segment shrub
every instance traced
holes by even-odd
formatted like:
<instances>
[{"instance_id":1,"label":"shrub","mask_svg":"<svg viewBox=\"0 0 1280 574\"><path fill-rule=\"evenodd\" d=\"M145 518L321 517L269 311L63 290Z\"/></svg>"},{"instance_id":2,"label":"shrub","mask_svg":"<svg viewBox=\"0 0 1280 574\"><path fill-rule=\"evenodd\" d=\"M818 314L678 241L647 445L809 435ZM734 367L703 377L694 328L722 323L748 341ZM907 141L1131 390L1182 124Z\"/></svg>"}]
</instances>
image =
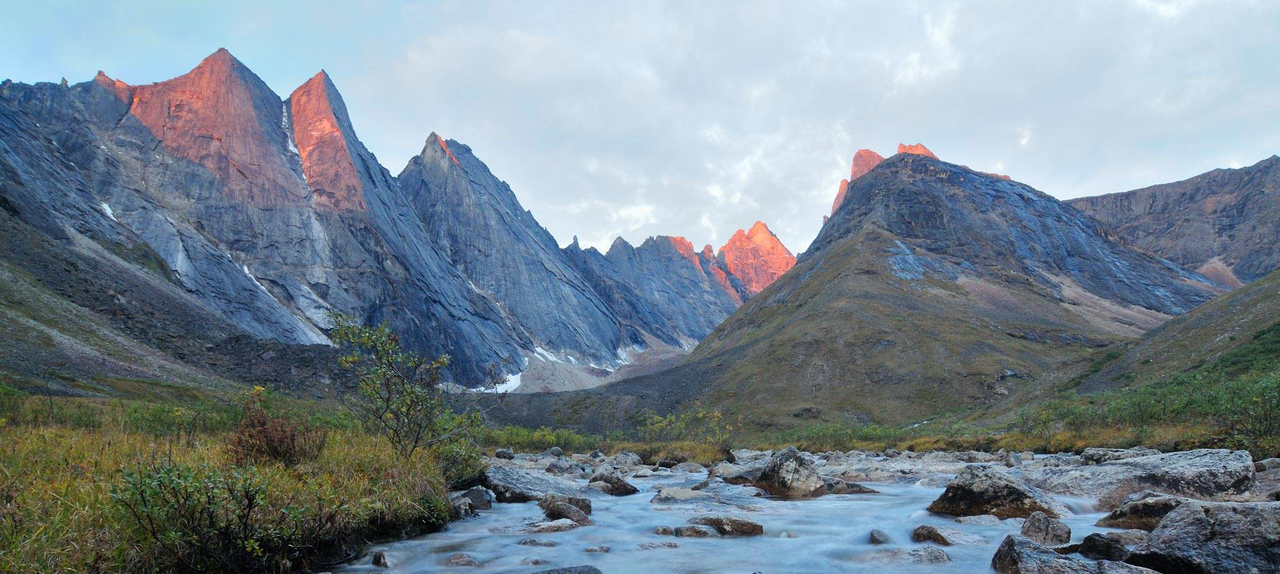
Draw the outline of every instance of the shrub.
<instances>
[{"instance_id":1,"label":"shrub","mask_svg":"<svg viewBox=\"0 0 1280 574\"><path fill-rule=\"evenodd\" d=\"M156 571L187 573L230 572L277 572L289 570L294 562L312 552L311 541L328 539L334 522L332 511L324 508L309 509L290 503L270 500L270 484L252 469L224 471L206 466L196 467L168 462L158 462L133 470L126 470L111 495L125 515L142 558Z\"/></svg>"},{"instance_id":2,"label":"shrub","mask_svg":"<svg viewBox=\"0 0 1280 574\"><path fill-rule=\"evenodd\" d=\"M328 434L327 430L287 416L272 416L263 405L264 388L256 386L244 403L244 415L237 429L231 436L229 446L237 465L255 461L274 461L290 466L317 459L326 444Z\"/></svg>"}]
</instances>

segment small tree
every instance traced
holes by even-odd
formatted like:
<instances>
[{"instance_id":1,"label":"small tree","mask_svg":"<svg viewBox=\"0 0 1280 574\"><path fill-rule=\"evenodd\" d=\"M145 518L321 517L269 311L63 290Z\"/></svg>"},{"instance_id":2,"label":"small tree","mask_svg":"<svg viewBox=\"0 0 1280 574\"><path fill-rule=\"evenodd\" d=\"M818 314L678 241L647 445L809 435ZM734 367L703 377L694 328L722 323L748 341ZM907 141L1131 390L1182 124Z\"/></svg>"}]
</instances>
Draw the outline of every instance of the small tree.
<instances>
[{"instance_id":1,"label":"small tree","mask_svg":"<svg viewBox=\"0 0 1280 574\"><path fill-rule=\"evenodd\" d=\"M340 358L341 365L358 371L358 385L355 393L344 396L343 403L369 430L387 438L400 459L410 458L416 450L437 448L455 458L459 448L470 445L470 431L480 423L480 415L472 408L456 409L443 384L444 370L450 362L447 355L431 361L402 349L397 338L385 323L377 327L363 326L347 315L333 314L334 327L329 335L335 342L346 347L349 352Z\"/></svg>"}]
</instances>

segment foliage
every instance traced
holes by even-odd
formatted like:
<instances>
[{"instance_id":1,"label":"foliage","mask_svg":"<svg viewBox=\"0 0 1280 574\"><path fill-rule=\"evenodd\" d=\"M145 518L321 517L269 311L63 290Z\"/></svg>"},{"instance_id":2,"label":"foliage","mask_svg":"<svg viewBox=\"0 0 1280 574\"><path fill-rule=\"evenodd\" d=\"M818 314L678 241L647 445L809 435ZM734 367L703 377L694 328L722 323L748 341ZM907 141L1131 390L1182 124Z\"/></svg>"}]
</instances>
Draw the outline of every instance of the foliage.
<instances>
[{"instance_id":1,"label":"foliage","mask_svg":"<svg viewBox=\"0 0 1280 574\"><path fill-rule=\"evenodd\" d=\"M650 442L669 442L686 441L703 442L720 445L727 445L729 434L733 429L733 425L728 425L723 422L723 415L719 412L700 409L693 409L678 412L663 416L650 412L640 414L636 432L638 440Z\"/></svg>"},{"instance_id":2,"label":"foliage","mask_svg":"<svg viewBox=\"0 0 1280 574\"><path fill-rule=\"evenodd\" d=\"M328 430L290 416L275 416L269 413L265 405L265 388L256 386L248 395L244 403L244 415L238 427L231 437L229 446L237 465L243 465L250 462L273 461L289 466L318 458L326 443Z\"/></svg>"}]
</instances>

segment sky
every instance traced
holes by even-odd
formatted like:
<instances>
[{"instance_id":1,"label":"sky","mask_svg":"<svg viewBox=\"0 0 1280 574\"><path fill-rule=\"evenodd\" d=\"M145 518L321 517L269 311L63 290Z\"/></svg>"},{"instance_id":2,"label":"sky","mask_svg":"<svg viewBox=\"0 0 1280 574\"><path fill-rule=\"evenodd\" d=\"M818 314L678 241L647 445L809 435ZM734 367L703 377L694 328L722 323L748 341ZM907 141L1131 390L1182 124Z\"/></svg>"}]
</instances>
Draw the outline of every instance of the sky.
<instances>
[{"instance_id":1,"label":"sky","mask_svg":"<svg viewBox=\"0 0 1280 574\"><path fill-rule=\"evenodd\" d=\"M219 47L227 48L283 97L322 68L328 72L343 96L359 138L396 175L433 132L469 145L563 246L577 235L583 245L606 249L618 235L636 245L650 235L680 235L718 248L738 229L762 219L794 253L803 251L817 233L857 149L870 148L888 157L899 143L923 143L943 160L1004 174L1062 199L1121 191L1189 177L1216 168L1250 165L1280 151L1280 2L1165 0L1092 1L764 2L478 2L75 2L44 0L7 5L1 26L0 77L26 82L90 79L99 70L133 85L164 80L186 72Z\"/></svg>"}]
</instances>

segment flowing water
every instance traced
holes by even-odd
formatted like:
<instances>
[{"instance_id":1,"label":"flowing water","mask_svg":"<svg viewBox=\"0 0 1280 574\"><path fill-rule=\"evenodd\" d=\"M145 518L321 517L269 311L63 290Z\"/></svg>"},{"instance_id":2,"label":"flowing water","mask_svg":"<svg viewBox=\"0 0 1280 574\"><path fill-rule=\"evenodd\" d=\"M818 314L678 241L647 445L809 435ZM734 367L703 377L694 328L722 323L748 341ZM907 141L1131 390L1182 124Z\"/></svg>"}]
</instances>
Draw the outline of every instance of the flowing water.
<instances>
[{"instance_id":1,"label":"flowing water","mask_svg":"<svg viewBox=\"0 0 1280 574\"><path fill-rule=\"evenodd\" d=\"M944 489L910 485L865 483L879 494L831 495L811 500L791 501L756 498L745 508L715 504L667 505L650 503L658 486L696 485L706 474L675 474L628 479L642 491L632 496L592 498L594 525L552 534L528 534L520 531L523 526L544 519L536 503L497 504L475 517L452 523L446 531L371 548L388 554L391 570L372 567L368 556L340 572L393 572L405 574L447 571L509 573L528 573L553 568L592 564L605 574L700 573L763 573L768 574L830 572L875 573L989 573L991 559L1005 535L1018 532L1021 521L1007 520L997 525L958 524L954 520L930 514L925 509ZM875 557L878 550L923 548L910 540L911 531L921 524L948 526L985 537L987 544L944 547L952 562L922 565ZM765 535L756 537L696 539L654 535L654 527L685 525L692 517L709 514L741 516L764 525ZM1072 542L1079 542L1086 534L1107 530L1093 526L1103 513L1093 511L1091 501L1060 498L1076 514L1065 519L1072 529ZM462 552L483 564L482 568L448 567L443 564L453 554ZM880 529L891 537L891 544L871 545L867 538L872 529ZM640 549L641 543L674 542L679 548ZM529 546L518 543L529 538L556 544L552 547ZM589 547L609 546L609 553L586 552ZM541 566L521 562L530 559L542 560Z\"/></svg>"}]
</instances>

